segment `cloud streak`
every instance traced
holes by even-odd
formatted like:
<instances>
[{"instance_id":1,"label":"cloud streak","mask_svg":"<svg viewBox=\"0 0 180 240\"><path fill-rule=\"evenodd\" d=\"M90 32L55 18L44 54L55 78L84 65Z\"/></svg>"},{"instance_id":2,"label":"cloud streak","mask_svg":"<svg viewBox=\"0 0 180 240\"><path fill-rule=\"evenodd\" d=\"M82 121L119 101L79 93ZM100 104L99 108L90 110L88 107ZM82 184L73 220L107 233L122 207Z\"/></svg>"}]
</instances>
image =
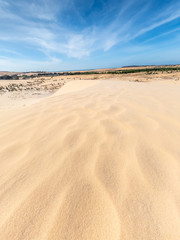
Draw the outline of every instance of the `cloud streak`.
<instances>
[{"instance_id":1,"label":"cloud streak","mask_svg":"<svg viewBox=\"0 0 180 240\"><path fill-rule=\"evenodd\" d=\"M168 4L162 4L163 14L158 8L154 10L154 1L148 2L144 0L138 1L139 0L129 1L127 5L125 1L119 1L115 0L109 1L88 1L85 3L81 0L67 0L66 2L54 0L50 1L46 0L29 1L21 0L14 1L10 0L0 0L0 43L6 45L7 51L18 52L27 57L26 53L27 49L32 49L43 54L45 58L49 58L49 62L53 62L52 59L59 59L59 63L63 58L73 58L82 59L90 57L93 53L111 51L112 47L117 47L121 48L123 44L131 43L133 41L167 24L177 21L180 17L180 6L179 2L175 0ZM166 30L163 32L156 33L156 36L151 35L151 38L160 35L166 35ZM167 28L167 33L177 27L172 24L171 29ZM29 59L35 59L36 63L37 56L28 55ZM20 49L19 45L23 46Z\"/></svg>"}]
</instances>

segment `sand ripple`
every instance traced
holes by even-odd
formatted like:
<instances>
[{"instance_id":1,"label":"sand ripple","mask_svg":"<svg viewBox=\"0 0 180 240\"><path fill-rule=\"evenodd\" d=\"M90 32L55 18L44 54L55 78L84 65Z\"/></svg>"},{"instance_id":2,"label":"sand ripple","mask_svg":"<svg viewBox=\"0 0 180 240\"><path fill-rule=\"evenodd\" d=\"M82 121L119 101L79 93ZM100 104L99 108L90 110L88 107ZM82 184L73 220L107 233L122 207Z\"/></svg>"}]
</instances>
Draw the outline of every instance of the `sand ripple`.
<instances>
[{"instance_id":1,"label":"sand ripple","mask_svg":"<svg viewBox=\"0 0 180 240\"><path fill-rule=\"evenodd\" d=\"M141 83L110 81L75 81L67 84L63 91L59 91L53 96L25 108L20 108L15 110L1 111L0 118L0 146L0 239L5 240L141 240L180 240L180 148L180 110L179 106L180 98L180 85L162 82Z\"/></svg>"}]
</instances>

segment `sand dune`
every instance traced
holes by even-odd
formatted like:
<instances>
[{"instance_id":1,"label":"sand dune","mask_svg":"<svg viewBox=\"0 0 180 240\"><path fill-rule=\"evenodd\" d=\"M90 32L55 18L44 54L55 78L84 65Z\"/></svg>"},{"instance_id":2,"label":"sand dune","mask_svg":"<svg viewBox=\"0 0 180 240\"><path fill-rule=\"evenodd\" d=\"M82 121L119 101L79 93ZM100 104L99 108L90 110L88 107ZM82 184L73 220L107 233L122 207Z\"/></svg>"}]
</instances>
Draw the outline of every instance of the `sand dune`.
<instances>
[{"instance_id":1,"label":"sand dune","mask_svg":"<svg viewBox=\"0 0 180 240\"><path fill-rule=\"evenodd\" d=\"M180 234L180 106L180 83L158 82L144 83L109 81L75 81L69 83L55 94L27 107L0 111L0 235L0 239L5 240L154 240L180 240Z\"/></svg>"}]
</instances>

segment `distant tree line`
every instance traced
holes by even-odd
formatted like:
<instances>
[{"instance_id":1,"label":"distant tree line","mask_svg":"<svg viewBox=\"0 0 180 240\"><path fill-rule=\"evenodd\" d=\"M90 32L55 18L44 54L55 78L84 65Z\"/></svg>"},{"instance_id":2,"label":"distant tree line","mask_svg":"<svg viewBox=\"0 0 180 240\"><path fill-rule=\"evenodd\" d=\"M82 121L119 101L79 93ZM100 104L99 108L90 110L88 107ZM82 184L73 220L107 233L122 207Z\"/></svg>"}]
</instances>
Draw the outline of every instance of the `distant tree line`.
<instances>
[{"instance_id":1,"label":"distant tree line","mask_svg":"<svg viewBox=\"0 0 180 240\"><path fill-rule=\"evenodd\" d=\"M19 78L19 76L15 74L13 75L6 75L0 76L0 80L18 80Z\"/></svg>"},{"instance_id":2,"label":"distant tree line","mask_svg":"<svg viewBox=\"0 0 180 240\"><path fill-rule=\"evenodd\" d=\"M122 74L137 73L144 72L148 74L152 74L154 72L159 72L157 71L165 72L180 71L180 67L152 67L154 68L150 68L126 69L117 70L105 71L85 71L67 72L42 72L34 74L29 75L25 74L21 75L13 74L15 75L6 75L0 76L0 80L11 80L26 79L30 79L40 77L49 77L60 76L77 75L81 75L100 74Z\"/></svg>"},{"instance_id":3,"label":"distant tree line","mask_svg":"<svg viewBox=\"0 0 180 240\"><path fill-rule=\"evenodd\" d=\"M155 68L150 68L134 69L129 69L121 70L109 71L106 73L111 74L121 74L136 73L143 72L150 73L159 71L164 72L180 71L180 67L159 67Z\"/></svg>"}]
</instances>

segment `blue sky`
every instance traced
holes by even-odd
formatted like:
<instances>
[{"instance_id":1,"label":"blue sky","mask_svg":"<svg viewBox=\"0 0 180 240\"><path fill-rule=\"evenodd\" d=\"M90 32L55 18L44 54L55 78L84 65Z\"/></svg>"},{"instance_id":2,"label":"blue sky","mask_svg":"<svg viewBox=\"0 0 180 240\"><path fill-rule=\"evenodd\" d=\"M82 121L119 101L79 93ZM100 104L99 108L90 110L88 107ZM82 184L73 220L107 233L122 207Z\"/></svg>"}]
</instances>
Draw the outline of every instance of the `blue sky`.
<instances>
[{"instance_id":1,"label":"blue sky","mask_svg":"<svg viewBox=\"0 0 180 240\"><path fill-rule=\"evenodd\" d=\"M175 64L180 63L180 0L75 0L0 0L0 71L33 71L42 70L53 71L115 67L127 65L171 64Z\"/></svg>"}]
</instances>

